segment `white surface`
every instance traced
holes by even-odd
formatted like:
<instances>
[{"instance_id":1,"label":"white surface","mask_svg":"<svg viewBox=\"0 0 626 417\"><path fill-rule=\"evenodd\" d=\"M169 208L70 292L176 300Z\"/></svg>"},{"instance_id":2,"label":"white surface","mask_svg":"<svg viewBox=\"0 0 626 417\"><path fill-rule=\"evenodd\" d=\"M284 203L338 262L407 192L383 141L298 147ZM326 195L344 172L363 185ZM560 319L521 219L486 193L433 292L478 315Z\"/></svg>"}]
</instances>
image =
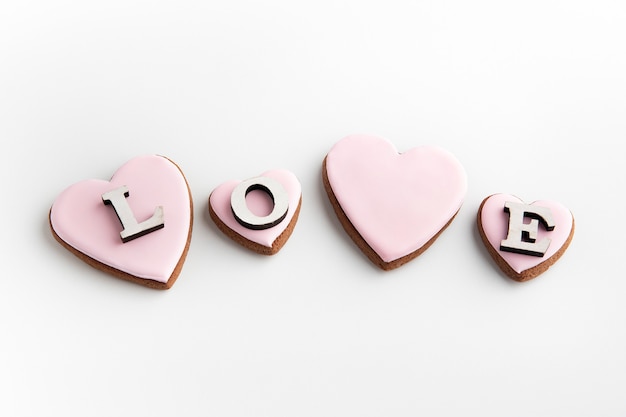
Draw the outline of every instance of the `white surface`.
<instances>
[{"instance_id":1,"label":"white surface","mask_svg":"<svg viewBox=\"0 0 626 417\"><path fill-rule=\"evenodd\" d=\"M626 133L626 6L620 1L439 2L287 1L261 2L139 2L126 0L101 2L55 1L0 3L0 136L3 145L2 264L0 299L0 415L7 416L592 416L626 416L626 285L622 264L625 249L623 223L625 174L623 144ZM160 292L112 278L86 265L55 242L48 229L47 212L56 195L69 184L88 178L107 178L126 160L146 152L166 155L182 166L194 194L196 219L191 247L181 277L170 291ZM436 144L454 153L467 169L470 191L458 217L427 252L400 269L386 273L373 267L343 232L324 194L320 172L323 156L337 140L350 133L372 133L390 138L401 151L422 144ZM494 192L509 192L528 200L554 199L570 207L577 221L573 244L555 266L535 280L521 285L504 277L490 259L476 232L475 217L481 199ZM274 167L291 169L302 181L304 201L298 225L282 251L274 257L257 256L223 237L208 217L206 202L211 189L230 178L247 178Z\"/></svg>"}]
</instances>

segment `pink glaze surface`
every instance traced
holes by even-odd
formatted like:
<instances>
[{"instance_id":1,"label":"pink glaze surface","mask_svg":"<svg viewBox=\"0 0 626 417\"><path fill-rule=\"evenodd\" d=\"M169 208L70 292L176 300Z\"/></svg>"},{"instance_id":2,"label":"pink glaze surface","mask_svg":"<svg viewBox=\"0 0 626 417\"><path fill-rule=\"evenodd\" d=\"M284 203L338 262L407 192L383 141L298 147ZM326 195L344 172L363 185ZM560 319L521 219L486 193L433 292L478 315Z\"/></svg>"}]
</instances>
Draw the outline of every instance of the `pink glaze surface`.
<instances>
[{"instance_id":1,"label":"pink glaze surface","mask_svg":"<svg viewBox=\"0 0 626 417\"><path fill-rule=\"evenodd\" d=\"M277 180L287 191L289 198L289 207L287 215L278 225L264 230L254 230L246 228L237 222L231 210L230 201L232 191L242 181L238 180L230 180L218 186L210 195L209 203L220 220L236 233L253 242L267 247L271 247L276 238L284 231L291 221L300 201L301 193L301 185L294 174L286 170L271 170L259 175ZM266 215L271 212L273 205L265 192L256 190L249 193L246 198L247 205L251 212L260 216Z\"/></svg>"},{"instance_id":2,"label":"pink glaze surface","mask_svg":"<svg viewBox=\"0 0 626 417\"><path fill-rule=\"evenodd\" d=\"M110 181L92 179L83 181L70 186L59 195L53 204L50 215L52 228L60 238L71 246L90 257L102 263L134 276L165 283L169 279L182 255L187 242L191 223L190 198L185 179L179 169L169 160L160 156L150 155L135 158L123 165L113 176ZM122 227L112 206L103 205L101 194L123 185L128 186L130 195L127 200L138 222L150 218L157 206L163 206L165 227L123 244L120 235Z\"/></svg>"},{"instance_id":3,"label":"pink glaze surface","mask_svg":"<svg viewBox=\"0 0 626 417\"><path fill-rule=\"evenodd\" d=\"M462 166L454 156L442 149L430 146L421 146L400 154L391 142L379 137L364 135L353 135L340 140L328 153L326 161L327 176L334 194L349 220L369 246L386 262L391 262L420 249L443 228L461 207L467 188L466 174Z\"/></svg>"},{"instance_id":4,"label":"pink glaze surface","mask_svg":"<svg viewBox=\"0 0 626 417\"><path fill-rule=\"evenodd\" d=\"M521 273L540 264L555 254L567 240L571 232L573 224L573 217L570 211L558 202L543 200L533 202L532 205L550 208L555 222L554 230L548 231L540 224L538 230L537 241L546 238L551 239L551 243L543 257L500 251L500 242L507 237L509 217L508 213L504 212L504 205L506 201L525 203L517 197L507 194L494 194L487 199L482 208L481 219L483 231L491 245L515 272ZM527 219L528 224L531 219Z\"/></svg>"}]
</instances>

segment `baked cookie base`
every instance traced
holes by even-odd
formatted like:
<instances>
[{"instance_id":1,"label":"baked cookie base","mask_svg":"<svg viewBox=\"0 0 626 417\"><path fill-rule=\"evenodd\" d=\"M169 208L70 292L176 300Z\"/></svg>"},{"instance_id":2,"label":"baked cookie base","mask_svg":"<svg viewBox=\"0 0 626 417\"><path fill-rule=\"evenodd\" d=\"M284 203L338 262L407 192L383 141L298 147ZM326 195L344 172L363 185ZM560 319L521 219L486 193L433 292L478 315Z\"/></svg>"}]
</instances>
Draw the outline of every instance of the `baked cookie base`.
<instances>
[{"instance_id":1,"label":"baked cookie base","mask_svg":"<svg viewBox=\"0 0 626 417\"><path fill-rule=\"evenodd\" d=\"M563 245L555 254L536 266L520 272L515 271L500 255L498 251L492 246L483 230L482 221L482 210L484 205L491 195L482 201L477 214L477 227L482 240L490 255L501 270L510 278L518 282L523 282L528 281L538 276L547 270L551 266L561 257L568 247L573 237L575 229L575 221L572 216L572 227L569 236Z\"/></svg>"},{"instance_id":2,"label":"baked cookie base","mask_svg":"<svg viewBox=\"0 0 626 417\"><path fill-rule=\"evenodd\" d=\"M179 166L168 158L163 157L176 166L185 180L190 203L190 223L186 243L181 256L168 280L165 283L149 279L138 277L112 267L86 255L63 240L55 231L52 225L51 218L51 208L48 217L50 229L54 238L64 247L80 259L95 268L121 279L139 284L154 289L165 290L171 288L176 281L181 271L187 255L191 240L194 218L192 194L186 179Z\"/></svg>"}]
</instances>

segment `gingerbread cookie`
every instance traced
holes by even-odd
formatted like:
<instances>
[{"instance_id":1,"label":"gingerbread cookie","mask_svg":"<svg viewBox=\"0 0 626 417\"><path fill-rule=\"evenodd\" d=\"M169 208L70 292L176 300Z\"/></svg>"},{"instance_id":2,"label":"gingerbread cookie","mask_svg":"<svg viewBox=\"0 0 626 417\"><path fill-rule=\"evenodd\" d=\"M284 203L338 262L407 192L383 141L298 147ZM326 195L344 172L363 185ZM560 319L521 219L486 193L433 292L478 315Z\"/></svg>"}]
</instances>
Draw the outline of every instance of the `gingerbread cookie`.
<instances>
[{"instance_id":1,"label":"gingerbread cookie","mask_svg":"<svg viewBox=\"0 0 626 417\"><path fill-rule=\"evenodd\" d=\"M65 189L54 202L49 212L49 221L52 233L56 240L76 256L90 265L122 279L158 289L168 289L173 285L180 273L189 247L192 232L193 214L192 198L186 179L178 166L167 158L155 155L134 158L118 169L109 181L93 179L79 182Z\"/></svg>"},{"instance_id":2,"label":"gingerbread cookie","mask_svg":"<svg viewBox=\"0 0 626 417\"><path fill-rule=\"evenodd\" d=\"M410 261L425 251L452 221L463 203L467 188L467 181L465 171L457 159L447 151L433 146L421 146L400 154L391 142L380 137L365 135L351 135L336 143L324 159L322 172L324 185L332 206L345 230L357 245L372 262L384 270L394 269Z\"/></svg>"},{"instance_id":3,"label":"gingerbread cookie","mask_svg":"<svg viewBox=\"0 0 626 417\"><path fill-rule=\"evenodd\" d=\"M573 237L575 226L573 215L566 207L554 201L542 200L527 204L515 196L506 194L494 194L484 199L478 211L477 222L480 235L490 255L505 274L516 281L527 281L543 273L560 258L568 247Z\"/></svg>"},{"instance_id":4,"label":"gingerbread cookie","mask_svg":"<svg viewBox=\"0 0 626 417\"><path fill-rule=\"evenodd\" d=\"M272 255L278 252L287 241L292 233L298 218L301 204L301 185L294 174L286 170L270 170L258 176L244 181L232 180L224 183L217 187L210 195L208 205L210 216L220 230L236 242L247 248L264 255Z\"/></svg>"}]
</instances>

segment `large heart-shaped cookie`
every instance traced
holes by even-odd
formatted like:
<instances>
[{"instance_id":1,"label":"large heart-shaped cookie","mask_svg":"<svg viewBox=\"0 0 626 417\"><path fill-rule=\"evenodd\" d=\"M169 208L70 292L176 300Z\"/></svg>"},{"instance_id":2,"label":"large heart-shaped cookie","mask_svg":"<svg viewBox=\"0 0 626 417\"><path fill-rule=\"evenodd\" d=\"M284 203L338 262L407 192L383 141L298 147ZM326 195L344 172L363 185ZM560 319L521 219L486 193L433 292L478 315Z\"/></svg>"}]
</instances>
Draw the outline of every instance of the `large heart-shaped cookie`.
<instances>
[{"instance_id":1,"label":"large heart-shaped cookie","mask_svg":"<svg viewBox=\"0 0 626 417\"><path fill-rule=\"evenodd\" d=\"M281 206L284 210L283 216L278 216L273 223L265 226L257 227L246 225L244 221L238 220L232 205L233 191L244 182L237 180L230 180L220 185L212 191L208 202L210 216L222 232L244 247L265 255L272 255L278 252L290 237L298 218L301 204L301 187L300 183L294 174L286 170L270 170L257 177L245 181L252 184L247 192L243 189L242 198L243 210L249 210L254 215L261 219L269 216L280 201L273 201L274 196L269 192L272 186L267 189L259 184L268 181L275 185L277 191L284 192Z\"/></svg>"},{"instance_id":2,"label":"large heart-shaped cookie","mask_svg":"<svg viewBox=\"0 0 626 417\"><path fill-rule=\"evenodd\" d=\"M437 147L421 146L399 154L393 144L380 137L365 135L351 135L336 143L324 160L323 181L331 203L343 227L359 247L376 265L386 270L398 267L413 259L427 249L450 223L460 208L466 194L467 182L465 171L456 158L448 152Z\"/></svg>"},{"instance_id":3,"label":"large heart-shaped cookie","mask_svg":"<svg viewBox=\"0 0 626 417\"><path fill-rule=\"evenodd\" d=\"M49 211L49 220L53 236L65 247L88 264L121 278L154 288L166 289L171 287L181 271L188 249L192 233L193 213L192 197L185 178L178 166L164 156L148 155L132 159L115 172L110 181L93 179L79 182L67 188L57 198ZM140 229L146 219L159 218L155 226L147 227L129 237L123 237L123 231L130 231L134 225Z\"/></svg>"},{"instance_id":4,"label":"large heart-shaped cookie","mask_svg":"<svg viewBox=\"0 0 626 417\"><path fill-rule=\"evenodd\" d=\"M560 203L547 200L536 201L528 205L524 204L518 197L507 194L494 194L484 199L479 208L477 218L478 230L485 245L493 259L506 275L517 281L527 281L544 272L561 257L569 245L573 237L575 226L572 213ZM512 214L510 207L519 207L516 214ZM542 242L546 247L533 251L533 247L539 247ZM519 227L533 231L532 236L526 231L521 231Z\"/></svg>"}]
</instances>

